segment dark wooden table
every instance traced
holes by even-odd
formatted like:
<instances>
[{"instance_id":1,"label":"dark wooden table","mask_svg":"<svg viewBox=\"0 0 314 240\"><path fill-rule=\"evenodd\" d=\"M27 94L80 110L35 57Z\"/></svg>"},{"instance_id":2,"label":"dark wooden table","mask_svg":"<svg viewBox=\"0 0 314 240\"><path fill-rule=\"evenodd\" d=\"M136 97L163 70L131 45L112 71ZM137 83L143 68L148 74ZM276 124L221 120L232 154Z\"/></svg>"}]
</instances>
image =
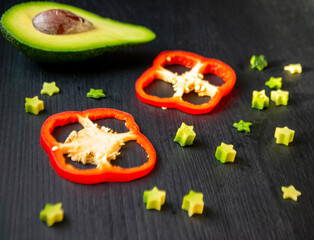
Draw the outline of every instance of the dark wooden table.
<instances>
[{"instance_id":1,"label":"dark wooden table","mask_svg":"<svg viewBox=\"0 0 314 240\"><path fill-rule=\"evenodd\" d=\"M314 196L313 192L314 182L313 166L314 144L314 1L306 0L201 1L129 1L125 0L109 1L60 0L109 18L146 26L156 32L157 38L149 44L119 51L82 63L59 65L34 62L20 53L1 37L0 42L0 145L1 160L0 175L0 239L314 239ZM58 176L50 165L47 156L39 144L40 129L46 118L55 113L71 110L83 110L100 107L116 108L132 114L143 132L151 141L157 151L157 163L153 171L145 177L128 183L106 183L94 185L83 185L71 183ZM135 94L134 85L138 77L151 65L154 58L163 50L186 50L208 57L220 59L233 67L237 75L237 82L231 93L225 97L210 114L195 116L171 109L164 110L142 103ZM262 111L250 108L252 91L265 89L270 96L270 89L264 85L270 76L283 77L283 89L290 92L289 106L277 106L271 101L269 108ZM205 213L190 218L181 208L182 198L191 189L204 193ZM39 212L47 202L54 203L61 201L65 212L65 221L50 228L39 220ZM167 191L166 202L161 211L146 211L142 192L154 186ZM197 135L193 145L183 148L173 141L176 131L182 122L193 125ZM238 153L234 164L222 164L214 158L216 147L222 142L233 144ZM137 144L129 143L116 164L126 167L136 165L143 154ZM288 147L274 143L274 128L286 126L295 130L295 139ZM44 101L45 110L37 116L24 112L25 97L37 96ZM249 61L252 54L265 54L270 66L262 72L250 69ZM281 187L292 184L302 193L297 202L282 199ZM62 91L51 97L39 94L43 83L55 81ZM252 122L251 133L239 133L232 125L241 119ZM301 74L292 75L283 70L283 65L300 62L304 68ZM108 97L98 100L85 98L90 88L102 88ZM1 13L20 1L3 0L0 4ZM115 121L107 123L115 128L123 128ZM58 130L55 136L61 139L63 130Z\"/></svg>"}]
</instances>

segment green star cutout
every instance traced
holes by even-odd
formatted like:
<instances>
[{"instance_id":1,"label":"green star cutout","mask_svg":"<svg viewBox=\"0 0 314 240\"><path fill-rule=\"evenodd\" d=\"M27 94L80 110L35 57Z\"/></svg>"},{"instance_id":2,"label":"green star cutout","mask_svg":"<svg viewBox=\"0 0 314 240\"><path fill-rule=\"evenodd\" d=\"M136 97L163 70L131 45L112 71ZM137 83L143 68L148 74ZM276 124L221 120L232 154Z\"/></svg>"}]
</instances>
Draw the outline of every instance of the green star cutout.
<instances>
[{"instance_id":1,"label":"green star cutout","mask_svg":"<svg viewBox=\"0 0 314 240\"><path fill-rule=\"evenodd\" d=\"M263 91L253 91L252 100L252 108L257 108L257 109L261 110L269 106L269 97L265 95L265 90L261 90Z\"/></svg>"},{"instance_id":2,"label":"green star cutout","mask_svg":"<svg viewBox=\"0 0 314 240\"><path fill-rule=\"evenodd\" d=\"M89 92L87 93L87 97L90 98L95 98L97 99L106 97L106 95L104 94L102 89L95 89L91 88Z\"/></svg>"},{"instance_id":3,"label":"green star cutout","mask_svg":"<svg viewBox=\"0 0 314 240\"><path fill-rule=\"evenodd\" d=\"M25 111L28 112L32 113L36 115L38 115L39 111L45 110L44 109L44 103L43 101L38 99L38 96L36 96L32 98L25 98Z\"/></svg>"},{"instance_id":4,"label":"green star cutout","mask_svg":"<svg viewBox=\"0 0 314 240\"><path fill-rule=\"evenodd\" d=\"M56 93L59 93L60 91L61 90L57 87L55 82L51 82L51 83L44 82L43 87L41 90L41 94L49 94L47 95L51 96Z\"/></svg>"},{"instance_id":5,"label":"green star cutout","mask_svg":"<svg viewBox=\"0 0 314 240\"><path fill-rule=\"evenodd\" d=\"M269 80L265 82L265 85L272 89L281 89L282 85L282 77L274 78L276 77L270 77L270 79Z\"/></svg>"},{"instance_id":6,"label":"green star cutout","mask_svg":"<svg viewBox=\"0 0 314 240\"><path fill-rule=\"evenodd\" d=\"M47 203L45 206L45 207L40 213L40 220L45 221L49 227L53 225L54 223L63 221L64 216L64 212L62 208L62 203L60 202L61 203L51 204Z\"/></svg>"},{"instance_id":7,"label":"green star cutout","mask_svg":"<svg viewBox=\"0 0 314 240\"><path fill-rule=\"evenodd\" d=\"M258 71L262 71L266 66L267 68L268 63L267 60L266 60L264 55L257 56L253 55L250 60L251 67L252 69L256 68Z\"/></svg>"},{"instance_id":8,"label":"green star cutout","mask_svg":"<svg viewBox=\"0 0 314 240\"><path fill-rule=\"evenodd\" d=\"M302 73L302 68L301 64L297 63L299 64L290 64L286 66L284 66L284 70L288 71L292 74L298 73Z\"/></svg>"},{"instance_id":9,"label":"green star cutout","mask_svg":"<svg viewBox=\"0 0 314 240\"><path fill-rule=\"evenodd\" d=\"M294 187L295 186L289 185L291 186L287 187L282 186L281 189L283 193L283 198L286 199L291 199L295 201L297 201L297 199L301 194L301 192L296 190Z\"/></svg>"},{"instance_id":10,"label":"green star cutout","mask_svg":"<svg viewBox=\"0 0 314 240\"><path fill-rule=\"evenodd\" d=\"M286 126L283 128L276 127L274 136L276 139L276 143L279 144L283 144L287 146L288 146L290 142L292 142L294 137L295 131L290 129Z\"/></svg>"},{"instance_id":11,"label":"green star cutout","mask_svg":"<svg viewBox=\"0 0 314 240\"><path fill-rule=\"evenodd\" d=\"M193 126L189 126L187 125L183 122L180 127L177 131L176 135L174 139L174 141L179 143L182 147L188 145L192 145L195 138L196 134L193 130Z\"/></svg>"},{"instance_id":12,"label":"green star cutout","mask_svg":"<svg viewBox=\"0 0 314 240\"><path fill-rule=\"evenodd\" d=\"M197 192L192 191L194 190L190 190L189 194L184 196L182 205L182 209L183 209L189 212L188 213L189 217L190 217L195 214L201 214L203 213L204 205L203 197L203 193Z\"/></svg>"},{"instance_id":13,"label":"green star cutout","mask_svg":"<svg viewBox=\"0 0 314 240\"><path fill-rule=\"evenodd\" d=\"M146 202L146 209L154 209L160 211L161 209L161 207L164 203L165 202L166 192L162 190L160 190L155 186L152 190L148 190L144 191L143 200L145 204Z\"/></svg>"},{"instance_id":14,"label":"green star cutout","mask_svg":"<svg viewBox=\"0 0 314 240\"><path fill-rule=\"evenodd\" d=\"M217 147L215 155L216 158L223 163L230 162L234 162L235 156L236 156L236 152L233 148L233 145L229 144L226 144L222 142L220 146Z\"/></svg>"},{"instance_id":15,"label":"green star cutout","mask_svg":"<svg viewBox=\"0 0 314 240\"><path fill-rule=\"evenodd\" d=\"M237 128L238 131L241 131L250 132L250 128L249 127L253 124L250 122L245 122L242 120L241 119L238 123L234 123L233 126L233 127Z\"/></svg>"},{"instance_id":16,"label":"green star cutout","mask_svg":"<svg viewBox=\"0 0 314 240\"><path fill-rule=\"evenodd\" d=\"M284 91L279 89L275 91L271 91L271 100L275 102L276 106L279 105L287 105L288 103L289 96L289 92L288 91Z\"/></svg>"}]
</instances>

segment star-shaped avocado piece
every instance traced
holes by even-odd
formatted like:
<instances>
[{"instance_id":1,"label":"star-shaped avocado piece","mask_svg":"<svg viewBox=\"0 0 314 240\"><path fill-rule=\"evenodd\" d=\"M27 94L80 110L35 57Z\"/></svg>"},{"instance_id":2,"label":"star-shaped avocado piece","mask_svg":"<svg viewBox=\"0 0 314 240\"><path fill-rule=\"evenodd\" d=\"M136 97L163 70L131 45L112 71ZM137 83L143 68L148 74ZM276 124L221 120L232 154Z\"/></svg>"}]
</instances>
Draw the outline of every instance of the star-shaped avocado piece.
<instances>
[{"instance_id":1,"label":"star-shaped avocado piece","mask_svg":"<svg viewBox=\"0 0 314 240\"><path fill-rule=\"evenodd\" d=\"M32 98L25 98L25 111L28 112L32 113L36 115L38 115L39 111L45 110L44 109L44 103L43 101L38 99L38 96L36 96Z\"/></svg>"},{"instance_id":2,"label":"star-shaped avocado piece","mask_svg":"<svg viewBox=\"0 0 314 240\"><path fill-rule=\"evenodd\" d=\"M292 74L298 73L302 73L302 67L300 63L296 64L290 64L286 66L284 66L284 70L288 71Z\"/></svg>"},{"instance_id":3,"label":"star-shaped avocado piece","mask_svg":"<svg viewBox=\"0 0 314 240\"><path fill-rule=\"evenodd\" d=\"M95 89L91 88L89 92L87 93L87 97L90 98L95 98L97 99L106 97L106 96L103 91L102 89Z\"/></svg>"},{"instance_id":4,"label":"star-shaped avocado piece","mask_svg":"<svg viewBox=\"0 0 314 240\"><path fill-rule=\"evenodd\" d=\"M52 96L52 95L60 92L60 89L56 86L56 82L50 82L52 83L44 82L43 87L41 90L41 94L46 94L50 96Z\"/></svg>"},{"instance_id":5,"label":"star-shaped avocado piece","mask_svg":"<svg viewBox=\"0 0 314 240\"><path fill-rule=\"evenodd\" d=\"M234 162L235 156L236 156L236 152L233 148L233 145L229 144L226 144L222 142L220 146L217 147L215 155L216 158L223 163L230 162Z\"/></svg>"},{"instance_id":6,"label":"star-shaped avocado piece","mask_svg":"<svg viewBox=\"0 0 314 240\"><path fill-rule=\"evenodd\" d=\"M46 222L49 227L53 225L54 223L63 221L64 215L64 211L62 208L62 203L61 202L54 204L50 204L48 203L46 204L44 209L40 212L40 220Z\"/></svg>"},{"instance_id":7,"label":"star-shaped avocado piece","mask_svg":"<svg viewBox=\"0 0 314 240\"><path fill-rule=\"evenodd\" d=\"M281 189L283 193L283 198L286 199L291 199L295 201L297 201L297 199L301 194L301 192L296 190L294 186L292 185L291 185L287 187L282 186Z\"/></svg>"},{"instance_id":8,"label":"star-shaped avocado piece","mask_svg":"<svg viewBox=\"0 0 314 240\"><path fill-rule=\"evenodd\" d=\"M242 120L241 119L238 123L234 123L233 126L233 127L237 128L238 131L241 131L250 132L250 128L249 127L253 124L250 122L245 122Z\"/></svg>"},{"instance_id":9,"label":"star-shaped avocado piece","mask_svg":"<svg viewBox=\"0 0 314 240\"><path fill-rule=\"evenodd\" d=\"M279 105L287 105L288 103L289 96L289 92L288 91L284 91L279 89L275 91L271 91L271 100L275 102L276 106Z\"/></svg>"},{"instance_id":10,"label":"star-shaped avocado piece","mask_svg":"<svg viewBox=\"0 0 314 240\"><path fill-rule=\"evenodd\" d=\"M270 77L270 79L269 80L265 82L265 85L272 89L281 89L282 85L282 77L274 78L276 77Z\"/></svg>"},{"instance_id":11,"label":"star-shaped avocado piece","mask_svg":"<svg viewBox=\"0 0 314 240\"><path fill-rule=\"evenodd\" d=\"M159 211L161 210L161 206L164 204L166 195L166 192L162 190L160 190L155 186L153 189L144 191L143 200L145 204L146 202L146 209L154 209Z\"/></svg>"},{"instance_id":12,"label":"star-shaped avocado piece","mask_svg":"<svg viewBox=\"0 0 314 240\"><path fill-rule=\"evenodd\" d=\"M188 145L192 145L195 138L196 134L193 129L193 126L189 126L187 125L183 122L180 127L177 131L176 135L174 139L174 141L179 143L182 147Z\"/></svg>"},{"instance_id":13,"label":"star-shaped avocado piece","mask_svg":"<svg viewBox=\"0 0 314 240\"><path fill-rule=\"evenodd\" d=\"M269 106L269 97L265 94L265 90L257 91L254 90L253 92L252 99L252 108L256 108L260 110L261 110Z\"/></svg>"},{"instance_id":14,"label":"star-shaped avocado piece","mask_svg":"<svg viewBox=\"0 0 314 240\"><path fill-rule=\"evenodd\" d=\"M260 55L260 56L253 55L250 60L251 67L252 69L256 68L258 71L262 71L263 69L267 67L268 64L267 60L266 60L264 55Z\"/></svg>"},{"instance_id":15,"label":"star-shaped avocado piece","mask_svg":"<svg viewBox=\"0 0 314 240\"><path fill-rule=\"evenodd\" d=\"M189 216L190 217L195 214L201 214L203 213L204 205L203 197L203 193L197 192L192 191L194 190L190 190L189 194L185 195L183 199L182 208L183 209L187 211Z\"/></svg>"},{"instance_id":16,"label":"star-shaped avocado piece","mask_svg":"<svg viewBox=\"0 0 314 240\"><path fill-rule=\"evenodd\" d=\"M276 143L279 144L283 144L287 146L288 146L290 142L292 142L294 137L295 131L291 129L290 129L286 126L283 128L278 127L275 129L275 133L274 136L276 139Z\"/></svg>"}]
</instances>

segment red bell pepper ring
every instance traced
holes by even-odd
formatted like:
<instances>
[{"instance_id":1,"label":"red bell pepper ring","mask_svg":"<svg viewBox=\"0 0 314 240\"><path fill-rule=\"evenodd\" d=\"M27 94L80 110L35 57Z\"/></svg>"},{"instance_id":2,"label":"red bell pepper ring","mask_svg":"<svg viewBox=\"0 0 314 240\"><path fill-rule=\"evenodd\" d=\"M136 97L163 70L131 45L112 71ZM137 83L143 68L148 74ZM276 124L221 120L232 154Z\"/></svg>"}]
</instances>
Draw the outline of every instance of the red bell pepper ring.
<instances>
[{"instance_id":1,"label":"red bell pepper ring","mask_svg":"<svg viewBox=\"0 0 314 240\"><path fill-rule=\"evenodd\" d=\"M57 173L62 177L72 182L84 184L92 184L104 182L124 182L133 180L144 176L152 170L156 161L156 152L149 140L142 134L141 134L138 126L131 115L127 113L118 110L112 109L98 108L100 109L92 109L81 112L77 111L62 112L51 116L45 121L41 129L41 135L40 139L43 149L47 152L52 166ZM103 119L104 118L113 118L125 121L125 126L130 132L113 134L112 132L108 132L114 136L123 138L127 135L126 141L134 140L143 147L148 155L148 161L141 166L130 168L122 168L118 166L113 166L109 163L105 161L105 164L98 165L97 168L83 170L75 168L73 165L66 163L65 152L63 151L68 149L70 143L59 143L52 135L53 130L57 127L77 122L83 122L83 126L91 126L98 131L104 130L91 122L93 120ZM117 153L112 159L115 159ZM119 144L124 146L124 143Z\"/></svg>"},{"instance_id":2,"label":"red bell pepper ring","mask_svg":"<svg viewBox=\"0 0 314 240\"><path fill-rule=\"evenodd\" d=\"M230 92L234 85L236 80L236 75L233 69L226 64L218 60L203 57L196 54L182 51L165 51L160 53L154 61L152 67L145 71L137 81L135 87L138 98L144 102L155 106L169 108L176 108L182 111L192 114L202 114L210 112L219 102L221 98ZM175 92L173 96L169 98L161 98L156 96L148 95L143 89L156 79L159 79L172 84ZM198 105L193 104L183 100L181 95L194 91L200 96L208 96L211 98L209 102ZM164 68L165 65L171 65L174 64L179 64L192 69L182 75L178 75ZM224 83L219 87L211 84L207 81L203 80L203 76L208 73L211 73L223 79Z\"/></svg>"}]
</instances>

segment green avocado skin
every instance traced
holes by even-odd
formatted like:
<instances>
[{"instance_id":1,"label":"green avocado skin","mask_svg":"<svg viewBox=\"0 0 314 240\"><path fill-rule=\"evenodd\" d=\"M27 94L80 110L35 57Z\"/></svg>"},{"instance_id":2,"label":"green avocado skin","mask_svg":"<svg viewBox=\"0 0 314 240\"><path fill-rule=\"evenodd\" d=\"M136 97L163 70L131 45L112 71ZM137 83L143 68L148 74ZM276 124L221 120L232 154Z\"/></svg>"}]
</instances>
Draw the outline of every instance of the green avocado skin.
<instances>
[{"instance_id":1,"label":"green avocado skin","mask_svg":"<svg viewBox=\"0 0 314 240\"><path fill-rule=\"evenodd\" d=\"M101 55L105 53L112 52L124 48L132 46L140 45L142 44L129 44L114 46L88 50L84 51L66 52L46 51L39 49L33 48L18 41L9 33L7 31L0 22L1 32L4 38L20 51L27 56L36 61L41 62L63 63L67 63L87 60Z\"/></svg>"},{"instance_id":2,"label":"green avocado skin","mask_svg":"<svg viewBox=\"0 0 314 240\"><path fill-rule=\"evenodd\" d=\"M136 46L141 45L153 40L155 36L151 39L146 42L120 44L98 48L79 51L48 51L30 46L21 42L12 36L3 25L1 18L0 25L0 29L3 37L22 53L34 60L40 62L63 63L67 63L87 60L101 55L105 53L112 52L123 48Z\"/></svg>"}]
</instances>

